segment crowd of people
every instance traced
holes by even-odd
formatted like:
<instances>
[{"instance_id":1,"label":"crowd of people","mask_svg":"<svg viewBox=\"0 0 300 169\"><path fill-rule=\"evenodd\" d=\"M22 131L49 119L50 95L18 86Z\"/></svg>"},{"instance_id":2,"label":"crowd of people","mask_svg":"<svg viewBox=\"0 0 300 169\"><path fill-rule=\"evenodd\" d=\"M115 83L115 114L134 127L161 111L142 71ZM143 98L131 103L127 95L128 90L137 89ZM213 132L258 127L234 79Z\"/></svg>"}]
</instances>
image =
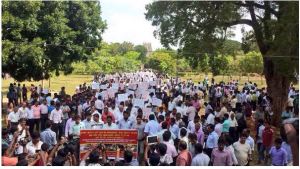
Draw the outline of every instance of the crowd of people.
<instances>
[{"instance_id":1,"label":"crowd of people","mask_svg":"<svg viewBox=\"0 0 300 169\"><path fill-rule=\"evenodd\" d=\"M230 166L269 165L280 166L298 164L298 157L292 149L286 133L276 134L276 128L271 126L273 113L271 106L272 101L265 88L259 89L255 83L249 82L244 84L241 91L238 80L232 80L227 83L216 83L212 78L210 83L207 77L202 81L195 83L191 80L183 81L179 78L167 77L151 71L137 71L139 72L95 76L91 84L84 84L77 87L74 95L68 95L63 86L60 92L53 95L40 87L32 85L28 88L24 85L10 84L9 91L7 95L8 100L7 117L7 127L2 129L2 165L9 166L44 166L48 165L57 166L96 166L100 165L115 166L125 165L168 166ZM132 150L125 150L122 159L118 150L116 159L107 159L104 145L92 147L80 161L79 154L79 145L80 132L83 128L93 130L136 129L138 133L138 157L134 158ZM281 116L283 121L298 122L299 92L291 85L287 106ZM147 136L157 136L157 142L149 144L147 140ZM135 101L143 99L142 103ZM256 155L257 160L253 161Z\"/></svg>"}]
</instances>

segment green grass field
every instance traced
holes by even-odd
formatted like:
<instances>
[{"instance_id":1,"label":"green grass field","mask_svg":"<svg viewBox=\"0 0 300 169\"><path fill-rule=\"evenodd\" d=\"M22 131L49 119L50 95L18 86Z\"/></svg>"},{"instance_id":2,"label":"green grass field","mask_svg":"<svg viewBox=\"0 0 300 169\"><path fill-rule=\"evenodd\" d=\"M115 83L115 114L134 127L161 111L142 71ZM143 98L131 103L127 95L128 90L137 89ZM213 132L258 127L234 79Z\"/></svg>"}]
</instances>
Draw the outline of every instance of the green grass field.
<instances>
[{"instance_id":1,"label":"green grass field","mask_svg":"<svg viewBox=\"0 0 300 169\"><path fill-rule=\"evenodd\" d=\"M51 77L50 80L50 88L51 92L59 92L62 86L65 86L67 94L74 94L76 86L79 86L79 84L88 83L89 83L92 81L93 77L92 75L69 75L67 76L61 75L57 77ZM8 78L10 79L2 79L2 95L4 95L4 99L8 91L9 84L15 82L13 78ZM49 80L45 80L41 81L34 81L30 82L30 81L21 82L21 87L24 83L27 87L30 86L32 84L36 85L43 84L45 89L46 88L49 89Z\"/></svg>"},{"instance_id":2,"label":"green grass field","mask_svg":"<svg viewBox=\"0 0 300 169\"><path fill-rule=\"evenodd\" d=\"M57 77L51 77L50 82L50 88L51 92L59 92L62 86L66 86L66 92L69 94L74 94L76 86L79 86L79 84L88 83L92 82L93 76L91 75L69 75L67 76L61 75ZM199 74L186 72L185 75L181 76L182 80L192 79L194 82L203 81L205 74L201 73L199 73ZM8 91L9 84L14 82L16 81L12 78L7 78L9 79L2 79L2 92L3 98L5 98ZM27 87L31 85L32 84L36 85L43 84L44 88L50 89L49 88L49 80L45 80L41 81L34 81L30 82L30 81L21 82L21 85L25 84ZM249 80L255 83L260 87L266 87L265 79L262 77L249 77ZM243 86L244 83L248 81L248 77L246 76L233 76L232 79L238 79L240 82L240 86ZM215 81L218 82L222 81L226 82L230 81L230 77L228 76L215 76ZM208 74L208 77L211 82L212 74Z\"/></svg>"}]
</instances>

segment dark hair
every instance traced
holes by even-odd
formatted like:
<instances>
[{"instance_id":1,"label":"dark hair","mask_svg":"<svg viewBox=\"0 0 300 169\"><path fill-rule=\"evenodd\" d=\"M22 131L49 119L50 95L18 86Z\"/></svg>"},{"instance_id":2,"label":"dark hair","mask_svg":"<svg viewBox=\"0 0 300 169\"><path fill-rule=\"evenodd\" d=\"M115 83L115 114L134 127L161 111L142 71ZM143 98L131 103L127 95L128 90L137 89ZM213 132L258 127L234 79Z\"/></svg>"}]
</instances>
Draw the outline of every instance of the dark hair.
<instances>
[{"instance_id":1,"label":"dark hair","mask_svg":"<svg viewBox=\"0 0 300 169\"><path fill-rule=\"evenodd\" d=\"M151 153L149 157L149 162L151 166L158 166L160 162L160 157L158 153Z\"/></svg>"},{"instance_id":2,"label":"dark hair","mask_svg":"<svg viewBox=\"0 0 300 169\"><path fill-rule=\"evenodd\" d=\"M68 156L67 155L67 153L65 149L61 149L57 152L57 156L64 157Z\"/></svg>"},{"instance_id":3,"label":"dark hair","mask_svg":"<svg viewBox=\"0 0 300 169\"><path fill-rule=\"evenodd\" d=\"M33 132L33 134L31 136L32 139L35 139L40 138L40 134L37 132Z\"/></svg>"},{"instance_id":4,"label":"dark hair","mask_svg":"<svg viewBox=\"0 0 300 169\"><path fill-rule=\"evenodd\" d=\"M49 145L47 143L43 143L41 146L41 150L44 151L48 151L49 149Z\"/></svg>"},{"instance_id":5,"label":"dark hair","mask_svg":"<svg viewBox=\"0 0 300 169\"><path fill-rule=\"evenodd\" d=\"M28 166L28 161L25 159L21 159L23 160L18 160L17 164L15 165L18 166Z\"/></svg>"},{"instance_id":6,"label":"dark hair","mask_svg":"<svg viewBox=\"0 0 300 169\"><path fill-rule=\"evenodd\" d=\"M167 145L163 143L159 143L159 145L158 143L156 149L158 150L160 155L163 156L166 154L167 150Z\"/></svg>"},{"instance_id":7,"label":"dark hair","mask_svg":"<svg viewBox=\"0 0 300 169\"><path fill-rule=\"evenodd\" d=\"M214 130L214 125L212 124L208 124L207 127L208 127L213 130Z\"/></svg>"},{"instance_id":8,"label":"dark hair","mask_svg":"<svg viewBox=\"0 0 300 169\"><path fill-rule=\"evenodd\" d=\"M224 116L224 118L228 119L229 118L229 114L225 113Z\"/></svg>"},{"instance_id":9,"label":"dark hair","mask_svg":"<svg viewBox=\"0 0 300 169\"><path fill-rule=\"evenodd\" d=\"M52 126L52 122L49 120L47 120L45 124L46 128L50 128Z\"/></svg>"},{"instance_id":10,"label":"dark hair","mask_svg":"<svg viewBox=\"0 0 300 169\"><path fill-rule=\"evenodd\" d=\"M9 132L7 128L2 128L2 139L5 135L9 134Z\"/></svg>"},{"instance_id":11,"label":"dark hair","mask_svg":"<svg viewBox=\"0 0 300 169\"><path fill-rule=\"evenodd\" d=\"M124 163L121 161L117 161L115 164L115 166L124 166Z\"/></svg>"},{"instance_id":12,"label":"dark hair","mask_svg":"<svg viewBox=\"0 0 300 169\"><path fill-rule=\"evenodd\" d=\"M221 121L219 117L215 117L214 121L215 119L215 122L220 122Z\"/></svg>"},{"instance_id":13,"label":"dark hair","mask_svg":"<svg viewBox=\"0 0 300 169\"><path fill-rule=\"evenodd\" d=\"M194 133L189 133L188 135L188 139L189 138L192 140L197 140L197 135Z\"/></svg>"},{"instance_id":14,"label":"dark hair","mask_svg":"<svg viewBox=\"0 0 300 169\"><path fill-rule=\"evenodd\" d=\"M182 149L182 150L186 150L187 148L187 143L186 142L181 140L179 143L178 147Z\"/></svg>"},{"instance_id":15,"label":"dark hair","mask_svg":"<svg viewBox=\"0 0 300 169\"><path fill-rule=\"evenodd\" d=\"M108 118L112 119L112 116L108 115L107 118L108 120Z\"/></svg>"},{"instance_id":16,"label":"dark hair","mask_svg":"<svg viewBox=\"0 0 300 169\"><path fill-rule=\"evenodd\" d=\"M225 140L223 138L219 138L218 140L218 144L225 144Z\"/></svg>"},{"instance_id":17,"label":"dark hair","mask_svg":"<svg viewBox=\"0 0 300 169\"><path fill-rule=\"evenodd\" d=\"M180 132L180 136L186 136L187 132L188 131L184 128L181 128Z\"/></svg>"},{"instance_id":18,"label":"dark hair","mask_svg":"<svg viewBox=\"0 0 300 169\"><path fill-rule=\"evenodd\" d=\"M150 114L149 116L149 120L154 120L155 118L154 114Z\"/></svg>"},{"instance_id":19,"label":"dark hair","mask_svg":"<svg viewBox=\"0 0 300 169\"><path fill-rule=\"evenodd\" d=\"M20 161L26 159L27 154L26 153L22 153L16 156L18 156L18 161Z\"/></svg>"},{"instance_id":20,"label":"dark hair","mask_svg":"<svg viewBox=\"0 0 300 169\"><path fill-rule=\"evenodd\" d=\"M202 144L198 143L196 143L195 146L195 152L198 154L203 152L203 148Z\"/></svg>"},{"instance_id":21,"label":"dark hair","mask_svg":"<svg viewBox=\"0 0 300 169\"><path fill-rule=\"evenodd\" d=\"M135 118L139 118L142 119L142 117L143 116L139 115Z\"/></svg>"},{"instance_id":22,"label":"dark hair","mask_svg":"<svg viewBox=\"0 0 300 169\"><path fill-rule=\"evenodd\" d=\"M163 134L163 141L169 141L171 136L171 132L169 131L165 131Z\"/></svg>"},{"instance_id":23,"label":"dark hair","mask_svg":"<svg viewBox=\"0 0 300 169\"><path fill-rule=\"evenodd\" d=\"M98 151L95 151L95 150L91 152L89 156L89 163L98 163L99 159L99 155L100 156Z\"/></svg>"},{"instance_id":24,"label":"dark hair","mask_svg":"<svg viewBox=\"0 0 300 169\"><path fill-rule=\"evenodd\" d=\"M234 140L228 135L225 136L225 141L230 145L234 143Z\"/></svg>"},{"instance_id":25,"label":"dark hair","mask_svg":"<svg viewBox=\"0 0 300 169\"><path fill-rule=\"evenodd\" d=\"M130 151L126 150L125 152L124 150L124 159L126 163L130 163L131 162L133 157L133 153Z\"/></svg>"},{"instance_id":26,"label":"dark hair","mask_svg":"<svg viewBox=\"0 0 300 169\"><path fill-rule=\"evenodd\" d=\"M52 161L52 166L63 166L65 164L65 160L64 157L58 156L56 156Z\"/></svg>"},{"instance_id":27,"label":"dark hair","mask_svg":"<svg viewBox=\"0 0 300 169\"><path fill-rule=\"evenodd\" d=\"M247 135L245 133L241 133L240 137L246 137L247 139Z\"/></svg>"},{"instance_id":28,"label":"dark hair","mask_svg":"<svg viewBox=\"0 0 300 169\"><path fill-rule=\"evenodd\" d=\"M164 121L164 116L163 115L159 115L158 119Z\"/></svg>"},{"instance_id":29,"label":"dark hair","mask_svg":"<svg viewBox=\"0 0 300 169\"><path fill-rule=\"evenodd\" d=\"M282 139L280 138L276 138L275 141L276 144L280 144L281 146L282 143Z\"/></svg>"},{"instance_id":30,"label":"dark hair","mask_svg":"<svg viewBox=\"0 0 300 169\"><path fill-rule=\"evenodd\" d=\"M162 129L167 129L168 125L169 124L165 121L161 123L163 124L161 125Z\"/></svg>"}]
</instances>

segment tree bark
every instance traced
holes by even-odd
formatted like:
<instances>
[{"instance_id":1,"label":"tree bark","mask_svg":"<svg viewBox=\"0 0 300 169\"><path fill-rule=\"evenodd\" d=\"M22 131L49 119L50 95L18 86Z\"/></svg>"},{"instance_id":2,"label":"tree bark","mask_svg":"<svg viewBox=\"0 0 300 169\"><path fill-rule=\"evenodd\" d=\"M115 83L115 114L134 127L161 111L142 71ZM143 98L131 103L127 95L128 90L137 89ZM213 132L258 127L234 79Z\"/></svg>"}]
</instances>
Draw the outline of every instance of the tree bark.
<instances>
[{"instance_id":1,"label":"tree bark","mask_svg":"<svg viewBox=\"0 0 300 169\"><path fill-rule=\"evenodd\" d=\"M289 86L290 84L290 80L286 77L281 74L280 74L274 69L274 65L273 61L269 58L264 58L264 74L266 79L267 87L267 91L272 100L271 104L272 106L273 115L272 124L277 127L279 127L281 123L281 114L282 112L285 108L287 103Z\"/></svg>"}]
</instances>

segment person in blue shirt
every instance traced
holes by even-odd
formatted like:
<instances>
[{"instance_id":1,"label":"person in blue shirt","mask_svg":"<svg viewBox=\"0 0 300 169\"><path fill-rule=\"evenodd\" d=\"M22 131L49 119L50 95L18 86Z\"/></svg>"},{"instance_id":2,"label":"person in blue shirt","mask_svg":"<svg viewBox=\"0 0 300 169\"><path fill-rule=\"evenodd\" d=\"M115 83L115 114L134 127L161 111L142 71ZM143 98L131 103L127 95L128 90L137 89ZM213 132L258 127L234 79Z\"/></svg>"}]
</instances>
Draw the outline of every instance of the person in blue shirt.
<instances>
[{"instance_id":1,"label":"person in blue shirt","mask_svg":"<svg viewBox=\"0 0 300 169\"><path fill-rule=\"evenodd\" d=\"M284 120L292 117L291 114L290 108L288 107L286 107L285 111L282 112L281 116L282 120Z\"/></svg>"},{"instance_id":2,"label":"person in blue shirt","mask_svg":"<svg viewBox=\"0 0 300 169\"><path fill-rule=\"evenodd\" d=\"M222 133L224 133L228 135L229 133L230 123L229 119L228 121L229 116L226 112L224 115L224 121L222 125L223 126Z\"/></svg>"},{"instance_id":3,"label":"person in blue shirt","mask_svg":"<svg viewBox=\"0 0 300 169\"><path fill-rule=\"evenodd\" d=\"M212 150L217 147L218 147L218 141L219 137L217 133L214 130L214 125L210 124L207 125L207 130L209 134L208 134L205 147L206 147L205 152L206 150L206 154L210 157L211 157Z\"/></svg>"},{"instance_id":4,"label":"person in blue shirt","mask_svg":"<svg viewBox=\"0 0 300 169\"><path fill-rule=\"evenodd\" d=\"M48 107L48 113L49 115L52 111L53 110L55 109L55 102L52 100L51 99L50 105Z\"/></svg>"},{"instance_id":5,"label":"person in blue shirt","mask_svg":"<svg viewBox=\"0 0 300 169\"><path fill-rule=\"evenodd\" d=\"M175 135L176 139L178 138L179 128L180 127L176 124L176 120L173 118L171 118L170 129L171 132Z\"/></svg>"},{"instance_id":6,"label":"person in blue shirt","mask_svg":"<svg viewBox=\"0 0 300 169\"><path fill-rule=\"evenodd\" d=\"M144 131L144 133L145 137L150 136L157 135L158 133L161 129L161 128L158 122L156 121L155 120L155 116L154 114L150 114L149 117L149 121L146 125Z\"/></svg>"}]
</instances>

